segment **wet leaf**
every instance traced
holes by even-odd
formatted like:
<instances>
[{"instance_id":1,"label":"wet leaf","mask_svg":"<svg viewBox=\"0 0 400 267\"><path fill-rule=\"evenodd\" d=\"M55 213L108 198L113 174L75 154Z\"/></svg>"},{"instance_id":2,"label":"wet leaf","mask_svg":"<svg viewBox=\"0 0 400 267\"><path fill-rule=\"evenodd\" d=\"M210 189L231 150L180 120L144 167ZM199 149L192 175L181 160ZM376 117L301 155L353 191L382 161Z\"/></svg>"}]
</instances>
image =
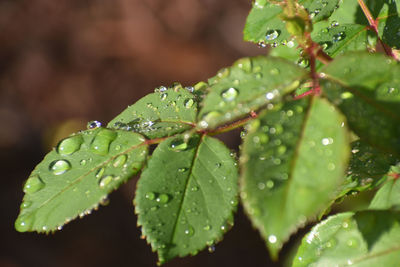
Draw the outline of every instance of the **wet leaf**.
<instances>
[{"instance_id":1,"label":"wet leaf","mask_svg":"<svg viewBox=\"0 0 400 267\"><path fill-rule=\"evenodd\" d=\"M207 246L211 246L221 240L223 235L233 225L233 213L236 209L237 203L237 169L235 161L230 155L229 151L219 140L206 136L195 135L187 140L182 136L172 137L164 141L157 147L139 181L135 199L136 211L138 215L138 224L142 226L142 232L154 250L158 252L160 264L178 256L193 255Z\"/></svg>"},{"instance_id":2,"label":"wet leaf","mask_svg":"<svg viewBox=\"0 0 400 267\"><path fill-rule=\"evenodd\" d=\"M110 192L117 188L140 170L147 155L147 146L143 137L137 133L101 128L83 131L60 141L57 147L47 154L41 163L37 165L24 185L25 194L18 219L15 223L15 228L20 232L28 231L47 232L56 230L74 218L88 214L102 203Z\"/></svg>"},{"instance_id":3,"label":"wet leaf","mask_svg":"<svg viewBox=\"0 0 400 267\"><path fill-rule=\"evenodd\" d=\"M247 19L244 30L244 40L256 43L274 44L279 45L283 42L290 41L291 37L287 30L285 25L282 20L283 10L280 5L271 3L267 1L259 0L254 2L253 6ZM313 22L317 22L329 17L339 4L338 0L329 1L325 0L300 0L298 2L308 9Z\"/></svg>"},{"instance_id":4,"label":"wet leaf","mask_svg":"<svg viewBox=\"0 0 400 267\"><path fill-rule=\"evenodd\" d=\"M350 265L359 266L397 266L400 260L400 247L398 241L400 237L400 216L398 213L386 211L363 211L355 213L349 212L331 216L314 227L303 239L293 263L293 267L311 266L346 266Z\"/></svg>"},{"instance_id":5,"label":"wet leaf","mask_svg":"<svg viewBox=\"0 0 400 267\"><path fill-rule=\"evenodd\" d=\"M325 76L326 80L322 83L324 92L331 101L338 106L346 116L350 127L360 138L360 140L378 148L382 151L399 156L400 146L399 138L400 134L400 67L393 61L381 54L371 54L364 52L353 52L337 57L335 61L321 69Z\"/></svg>"},{"instance_id":6,"label":"wet leaf","mask_svg":"<svg viewBox=\"0 0 400 267\"><path fill-rule=\"evenodd\" d=\"M162 86L157 92L147 95L139 100L134 104L130 106L110 122L107 127L137 132L145 136L150 139L164 137L183 132L191 128L193 128L197 113L197 102L194 95L187 90L181 87L177 89L168 89Z\"/></svg>"},{"instance_id":7,"label":"wet leaf","mask_svg":"<svg viewBox=\"0 0 400 267\"><path fill-rule=\"evenodd\" d=\"M282 106L262 114L257 121L249 125L249 134L245 137L241 158L241 164L243 169L241 183L241 195L244 206L253 224L260 232L266 242L272 257L276 258L281 247L288 239L292 233L327 207L335 197L335 191L342 182L350 152L346 128L341 126L344 118L335 108L324 99L312 98L286 103Z\"/></svg>"},{"instance_id":8,"label":"wet leaf","mask_svg":"<svg viewBox=\"0 0 400 267\"><path fill-rule=\"evenodd\" d=\"M223 69L214 77L209 80L210 87L209 92L202 103L203 106L199 114L199 127L204 128L213 129L220 125L237 119L244 116L248 115L250 111L259 109L265 106L269 103L274 103L280 100L286 94L296 89L300 82L308 76L305 70L283 59L259 56L254 58L243 58L235 62L233 66L228 68Z\"/></svg>"}]
</instances>

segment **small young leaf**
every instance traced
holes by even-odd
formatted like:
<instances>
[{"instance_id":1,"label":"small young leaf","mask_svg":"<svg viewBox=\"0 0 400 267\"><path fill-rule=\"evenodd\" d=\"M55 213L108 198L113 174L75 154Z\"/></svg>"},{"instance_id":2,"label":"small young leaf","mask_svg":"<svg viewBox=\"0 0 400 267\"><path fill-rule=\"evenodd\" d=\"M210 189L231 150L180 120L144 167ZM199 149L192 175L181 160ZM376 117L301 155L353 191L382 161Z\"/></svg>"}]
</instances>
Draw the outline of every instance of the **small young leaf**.
<instances>
[{"instance_id":1,"label":"small young leaf","mask_svg":"<svg viewBox=\"0 0 400 267\"><path fill-rule=\"evenodd\" d=\"M15 223L15 228L21 232L29 231L46 232L58 230L66 223L78 216L83 216L90 213L92 209L96 209L99 203L105 200L108 194L140 170L147 155L147 146L144 142L145 140L140 134L103 128L98 128L91 130L83 131L60 141L57 147L45 156L42 162L38 164L25 183L24 188L25 195L21 207L21 212Z\"/></svg>"},{"instance_id":2,"label":"small young leaf","mask_svg":"<svg viewBox=\"0 0 400 267\"><path fill-rule=\"evenodd\" d=\"M389 209L395 206L400 206L400 185L399 181L400 173L400 165L392 167L387 176L387 180L385 184L378 190L370 204L370 209Z\"/></svg>"},{"instance_id":3,"label":"small young leaf","mask_svg":"<svg viewBox=\"0 0 400 267\"><path fill-rule=\"evenodd\" d=\"M238 203L237 198L237 180L238 172L235 161L230 155L229 150L219 140L206 136L193 135L189 140L184 136L171 137L163 142L157 147L139 181L135 199L136 212L138 216L138 225L142 225L142 232L152 246L158 253L160 264L178 256L182 257L189 254L193 255L207 246L211 246L221 240L223 235L233 223L233 214Z\"/></svg>"},{"instance_id":4,"label":"small young leaf","mask_svg":"<svg viewBox=\"0 0 400 267\"><path fill-rule=\"evenodd\" d=\"M397 155L400 154L400 144L399 140L400 132L400 67L393 61L381 54L371 54L364 52L355 52L342 55L321 70L325 75L326 80L323 84L323 90L331 101L339 107L346 116L350 127L361 139L369 144L380 148L380 150Z\"/></svg>"},{"instance_id":5,"label":"small young leaf","mask_svg":"<svg viewBox=\"0 0 400 267\"><path fill-rule=\"evenodd\" d=\"M162 87L159 91L145 96L131 106L126 109L109 123L107 127L132 131L140 133L150 139L158 138L180 133L192 128L197 114L197 102L193 94L179 86L177 89L169 89Z\"/></svg>"},{"instance_id":6,"label":"small young leaf","mask_svg":"<svg viewBox=\"0 0 400 267\"><path fill-rule=\"evenodd\" d=\"M222 70L214 77L209 80L210 91L202 103L203 107L199 114L199 127L213 129L218 126L246 115L252 110L256 110L269 103L278 101L281 97L297 88L301 81L308 76L305 70L285 60L271 57L265 57L262 56L253 58L243 58L235 62L233 66Z\"/></svg>"},{"instance_id":7,"label":"small young leaf","mask_svg":"<svg viewBox=\"0 0 400 267\"><path fill-rule=\"evenodd\" d=\"M400 216L398 213L385 211L362 211L355 214L351 212L343 213L331 216L314 227L303 239L293 263L293 267L311 266L346 266L350 265L361 266L397 266L400 261L400 248L398 240L400 239Z\"/></svg>"},{"instance_id":8,"label":"small young leaf","mask_svg":"<svg viewBox=\"0 0 400 267\"><path fill-rule=\"evenodd\" d=\"M267 1L259 0L254 2L253 6L245 24L244 33L244 40L256 43L271 44L278 45L287 42L292 38L283 22L281 17L283 13L283 10L280 5L270 3ZM299 3L309 10L312 21L315 22L328 18L337 7L339 3L339 0L331 0L327 1L315 0L300 0Z\"/></svg>"},{"instance_id":9,"label":"small young leaf","mask_svg":"<svg viewBox=\"0 0 400 267\"><path fill-rule=\"evenodd\" d=\"M259 120L250 124L249 134L245 138L241 158L241 162L243 170L241 182L241 196L246 210L253 223L259 230L266 241L272 257L276 258L279 251L283 244L297 228L303 225L329 205L335 196L334 192L342 182L350 153L346 128L341 126L344 118L337 110L324 99L314 98L284 103L284 107L278 107L261 115Z\"/></svg>"}]
</instances>

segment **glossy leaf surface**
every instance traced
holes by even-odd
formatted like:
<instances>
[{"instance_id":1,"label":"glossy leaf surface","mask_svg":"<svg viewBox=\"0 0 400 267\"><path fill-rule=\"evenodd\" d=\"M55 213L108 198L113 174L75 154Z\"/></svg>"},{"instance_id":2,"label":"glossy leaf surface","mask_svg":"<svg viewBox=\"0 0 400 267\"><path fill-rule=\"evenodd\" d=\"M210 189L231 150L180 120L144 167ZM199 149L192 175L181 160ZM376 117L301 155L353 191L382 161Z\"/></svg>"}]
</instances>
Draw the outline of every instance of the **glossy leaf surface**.
<instances>
[{"instance_id":1,"label":"glossy leaf surface","mask_svg":"<svg viewBox=\"0 0 400 267\"><path fill-rule=\"evenodd\" d=\"M400 206L400 185L399 181L400 173L400 166L398 165L392 167L387 176L387 180L383 186L379 189L370 204L370 209L389 209L395 206Z\"/></svg>"},{"instance_id":2,"label":"glossy leaf surface","mask_svg":"<svg viewBox=\"0 0 400 267\"><path fill-rule=\"evenodd\" d=\"M222 70L214 77L209 80L210 87L209 92L202 103L203 107L200 112L199 117L199 127L213 129L220 125L239 118L249 114L251 110L256 110L272 102L276 102L284 95L294 90L307 75L305 70L283 59L259 56L254 58L243 58L235 62L233 66Z\"/></svg>"},{"instance_id":3,"label":"glossy leaf surface","mask_svg":"<svg viewBox=\"0 0 400 267\"><path fill-rule=\"evenodd\" d=\"M107 127L137 132L151 139L168 136L185 131L193 127L197 113L197 102L193 94L181 87L176 89L169 89L162 87L157 92L147 95L139 100L134 104L130 106L110 122Z\"/></svg>"},{"instance_id":4,"label":"glossy leaf surface","mask_svg":"<svg viewBox=\"0 0 400 267\"><path fill-rule=\"evenodd\" d=\"M329 99L339 107L346 116L350 127L364 142L377 147L381 150L391 154L399 155L400 147L399 137L400 135L400 67L393 61L381 54L369 54L365 52L358 52L356 53L348 53L339 57L321 70L325 75L326 80L323 84L324 91Z\"/></svg>"},{"instance_id":5,"label":"glossy leaf surface","mask_svg":"<svg viewBox=\"0 0 400 267\"><path fill-rule=\"evenodd\" d=\"M241 158L241 162L243 170L241 182L241 195L246 211L254 224L266 241L272 257L276 258L279 251L283 244L297 228L302 226L310 219L314 218L318 213L329 205L334 197L334 192L343 180L348 158L350 153L346 128L342 127L343 117L337 110L324 99L315 98L289 102L261 115L258 121L252 123L244 142Z\"/></svg>"},{"instance_id":6,"label":"glossy leaf surface","mask_svg":"<svg viewBox=\"0 0 400 267\"><path fill-rule=\"evenodd\" d=\"M387 211L363 211L355 214L350 212L334 215L316 225L312 229L303 239L293 263L293 267L310 266L366 266L397 266L400 261L400 246L398 241L400 237L400 214Z\"/></svg>"},{"instance_id":7,"label":"glossy leaf surface","mask_svg":"<svg viewBox=\"0 0 400 267\"><path fill-rule=\"evenodd\" d=\"M206 136L193 135L185 144L182 136L172 137L164 141L157 147L139 181L135 200L136 210L138 214L138 224L142 226L142 232L154 250L158 252L160 264L178 256L182 257L191 254L195 254L207 246L211 246L221 240L223 235L233 224L233 213L236 209L237 203L237 169L235 161L230 155L229 151L219 140Z\"/></svg>"},{"instance_id":8,"label":"glossy leaf surface","mask_svg":"<svg viewBox=\"0 0 400 267\"><path fill-rule=\"evenodd\" d=\"M14 226L20 232L29 231L46 232L58 230L66 223L75 218L89 213L103 201L109 193L117 188L140 170L147 155L147 146L143 137L136 133L100 128L78 133L60 141L57 147L47 154L43 161L39 163L25 183L24 188L25 195L21 207L21 212Z\"/></svg>"}]
</instances>

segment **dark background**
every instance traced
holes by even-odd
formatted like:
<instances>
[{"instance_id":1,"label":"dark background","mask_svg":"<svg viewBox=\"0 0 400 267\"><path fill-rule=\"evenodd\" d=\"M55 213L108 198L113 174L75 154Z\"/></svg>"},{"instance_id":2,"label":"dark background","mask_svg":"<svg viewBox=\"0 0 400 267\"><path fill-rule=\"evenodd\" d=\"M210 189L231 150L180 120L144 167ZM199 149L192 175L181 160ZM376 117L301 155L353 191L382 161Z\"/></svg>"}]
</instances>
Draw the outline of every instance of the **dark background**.
<instances>
[{"instance_id":1,"label":"dark background","mask_svg":"<svg viewBox=\"0 0 400 267\"><path fill-rule=\"evenodd\" d=\"M36 165L59 139L86 127L86 122L95 119L106 123L125 108L160 85L168 85L175 81L190 85L213 76L221 67L229 65L239 57L267 53L255 45L242 41L242 29L252 1L238 0L75 0L0 0L0 143L1 183L0 189L1 221L0 266L156 266L156 255L141 237L131 203L134 195L136 176L110 196L111 203L91 215L68 224L62 231L48 235L16 232L13 227L23 195L22 184ZM204 251L195 256L174 260L164 266L281 266L271 263L263 241L239 208L234 227L217 246L214 254ZM239 139L237 134L222 137L231 148L237 148Z\"/></svg>"}]
</instances>

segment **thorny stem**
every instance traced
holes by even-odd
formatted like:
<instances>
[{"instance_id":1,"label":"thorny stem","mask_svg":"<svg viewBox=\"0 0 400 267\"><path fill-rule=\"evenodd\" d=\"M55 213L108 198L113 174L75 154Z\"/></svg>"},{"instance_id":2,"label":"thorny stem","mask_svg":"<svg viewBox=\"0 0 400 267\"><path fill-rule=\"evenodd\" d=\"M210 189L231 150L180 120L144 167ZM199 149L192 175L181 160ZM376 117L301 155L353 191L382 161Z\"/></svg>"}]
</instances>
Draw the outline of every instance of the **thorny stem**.
<instances>
[{"instance_id":1,"label":"thorny stem","mask_svg":"<svg viewBox=\"0 0 400 267\"><path fill-rule=\"evenodd\" d=\"M389 46L383 42L379 36L378 25L379 22L378 19L374 19L370 11L367 6L364 2L363 0L358 0L358 2L361 8L369 23L369 28L374 31L378 38L379 42L383 48L386 54L391 57L395 59L395 60L399 60L398 56L394 53L390 46Z\"/></svg>"}]
</instances>

